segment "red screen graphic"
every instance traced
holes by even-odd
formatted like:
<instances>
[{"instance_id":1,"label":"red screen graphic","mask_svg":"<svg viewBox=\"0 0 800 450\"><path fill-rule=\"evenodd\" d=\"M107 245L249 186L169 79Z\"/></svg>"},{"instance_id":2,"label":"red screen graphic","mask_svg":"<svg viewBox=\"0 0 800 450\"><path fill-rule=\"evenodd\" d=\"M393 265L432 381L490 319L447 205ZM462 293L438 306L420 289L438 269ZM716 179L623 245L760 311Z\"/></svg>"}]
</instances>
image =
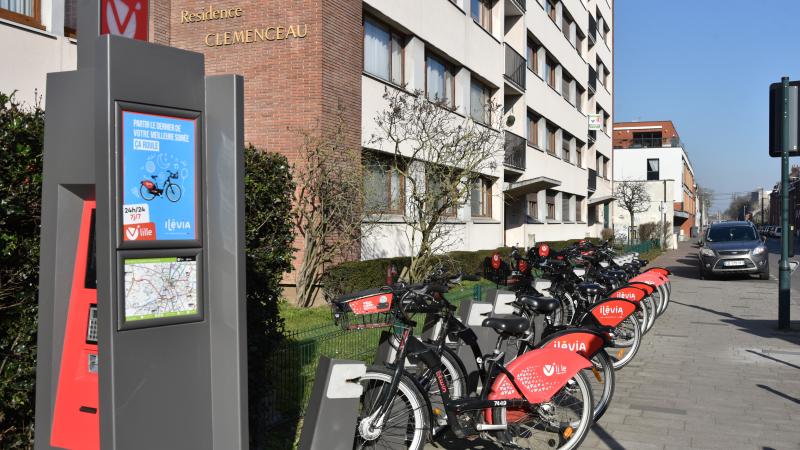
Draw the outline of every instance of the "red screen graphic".
<instances>
[{"instance_id":1,"label":"red screen graphic","mask_svg":"<svg viewBox=\"0 0 800 450\"><path fill-rule=\"evenodd\" d=\"M148 41L148 1L144 0L101 0L101 34L109 34L127 37L132 39Z\"/></svg>"}]
</instances>

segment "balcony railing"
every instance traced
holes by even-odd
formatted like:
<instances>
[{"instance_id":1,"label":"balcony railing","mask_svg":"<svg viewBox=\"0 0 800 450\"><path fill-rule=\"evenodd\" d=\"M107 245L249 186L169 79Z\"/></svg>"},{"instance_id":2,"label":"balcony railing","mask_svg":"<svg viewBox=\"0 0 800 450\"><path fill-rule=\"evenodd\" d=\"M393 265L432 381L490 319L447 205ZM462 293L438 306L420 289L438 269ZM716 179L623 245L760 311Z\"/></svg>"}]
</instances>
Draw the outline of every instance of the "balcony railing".
<instances>
[{"instance_id":1,"label":"balcony railing","mask_svg":"<svg viewBox=\"0 0 800 450\"><path fill-rule=\"evenodd\" d=\"M592 67L590 65L589 70L589 80L588 86L589 84L589 90L593 92L596 92L597 79L597 74L596 70Z\"/></svg>"},{"instance_id":2,"label":"balcony railing","mask_svg":"<svg viewBox=\"0 0 800 450\"><path fill-rule=\"evenodd\" d=\"M525 83L526 79L526 59L507 44L505 44L505 77L522 90L524 90L526 85Z\"/></svg>"},{"instance_id":3,"label":"balcony railing","mask_svg":"<svg viewBox=\"0 0 800 450\"><path fill-rule=\"evenodd\" d=\"M588 191L594 192L596 191L597 183L597 174L596 170L592 169L588 169L589 176L588 177Z\"/></svg>"},{"instance_id":4,"label":"balcony railing","mask_svg":"<svg viewBox=\"0 0 800 450\"><path fill-rule=\"evenodd\" d=\"M588 140L590 145L594 144L596 140L597 135L597 131L595 130L589 130L588 133Z\"/></svg>"},{"instance_id":5,"label":"balcony railing","mask_svg":"<svg viewBox=\"0 0 800 450\"><path fill-rule=\"evenodd\" d=\"M504 161L505 165L521 170L525 170L526 158L526 139L506 130L505 133L505 156Z\"/></svg>"},{"instance_id":6,"label":"balcony railing","mask_svg":"<svg viewBox=\"0 0 800 450\"><path fill-rule=\"evenodd\" d=\"M524 12L526 11L526 4L527 0L509 0L513 3L518 6L518 8Z\"/></svg>"},{"instance_id":7,"label":"balcony railing","mask_svg":"<svg viewBox=\"0 0 800 450\"><path fill-rule=\"evenodd\" d=\"M588 37L591 43L595 43L596 41L597 29L597 24L595 19L590 15L589 16Z\"/></svg>"},{"instance_id":8,"label":"balcony railing","mask_svg":"<svg viewBox=\"0 0 800 450\"><path fill-rule=\"evenodd\" d=\"M635 138L624 138L615 140L614 144L614 148L660 148L683 147L683 144L678 137L664 138L653 137L639 138L633 137Z\"/></svg>"}]
</instances>

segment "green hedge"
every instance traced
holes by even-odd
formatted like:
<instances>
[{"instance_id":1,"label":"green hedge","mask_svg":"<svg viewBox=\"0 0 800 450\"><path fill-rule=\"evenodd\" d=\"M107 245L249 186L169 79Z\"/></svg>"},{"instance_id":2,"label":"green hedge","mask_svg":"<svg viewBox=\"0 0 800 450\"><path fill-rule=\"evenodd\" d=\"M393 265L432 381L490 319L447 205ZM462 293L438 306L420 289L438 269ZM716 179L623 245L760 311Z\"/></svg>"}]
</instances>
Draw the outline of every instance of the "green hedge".
<instances>
[{"instance_id":1,"label":"green hedge","mask_svg":"<svg viewBox=\"0 0 800 450\"><path fill-rule=\"evenodd\" d=\"M340 264L327 270L323 276L323 288L326 298L330 299L342 294L349 293L382 286L386 281L387 268L391 265L395 266L399 272L410 263L410 257L399 257L395 258L385 258L363 261L348 262ZM452 264L451 271L475 274L482 274L484 261L497 250L505 260L511 253L511 247L500 247L502 248L474 251L457 251L448 253L442 256L443 262ZM572 240L548 242L551 248L558 250L570 245L577 243L579 239ZM592 237L589 241L596 242L600 240Z\"/></svg>"}]
</instances>

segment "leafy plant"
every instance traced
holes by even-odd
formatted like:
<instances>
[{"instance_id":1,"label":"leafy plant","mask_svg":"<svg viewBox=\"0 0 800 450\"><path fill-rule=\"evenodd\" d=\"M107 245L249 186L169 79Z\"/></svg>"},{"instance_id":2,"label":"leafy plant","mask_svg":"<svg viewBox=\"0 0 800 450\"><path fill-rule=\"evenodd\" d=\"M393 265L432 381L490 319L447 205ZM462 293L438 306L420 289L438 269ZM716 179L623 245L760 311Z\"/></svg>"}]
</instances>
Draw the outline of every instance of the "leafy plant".
<instances>
[{"instance_id":1,"label":"leafy plant","mask_svg":"<svg viewBox=\"0 0 800 450\"><path fill-rule=\"evenodd\" d=\"M11 95L0 93L0 195L0 449L31 448L33 443L35 370L36 364L37 306L40 225L44 112L38 105L26 106L21 104Z\"/></svg>"}]
</instances>

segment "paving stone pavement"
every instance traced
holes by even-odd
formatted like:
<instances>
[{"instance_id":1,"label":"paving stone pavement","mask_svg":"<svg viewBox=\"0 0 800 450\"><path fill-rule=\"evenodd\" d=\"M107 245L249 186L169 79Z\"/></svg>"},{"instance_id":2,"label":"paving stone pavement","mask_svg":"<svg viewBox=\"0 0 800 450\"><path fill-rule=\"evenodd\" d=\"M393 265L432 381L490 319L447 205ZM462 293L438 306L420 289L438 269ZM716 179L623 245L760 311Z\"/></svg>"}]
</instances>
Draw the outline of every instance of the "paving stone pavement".
<instances>
[{"instance_id":1,"label":"paving stone pavement","mask_svg":"<svg viewBox=\"0 0 800 450\"><path fill-rule=\"evenodd\" d=\"M608 411L594 427L581 449L750 449L769 450L800 449L800 321L793 321L791 331L777 331L777 282L774 278L766 281L746 277L700 281L697 276L697 246L689 242L681 244L679 249L661 256L651 264L666 267L672 271L672 303L645 337L635 360L616 374L616 391ZM445 444L426 448L471 449L497 449L492 444L474 441ZM800 293L792 291L792 316L800 318ZM771 261L773 274L777 274L777 264Z\"/></svg>"},{"instance_id":2,"label":"paving stone pavement","mask_svg":"<svg viewBox=\"0 0 800 450\"><path fill-rule=\"evenodd\" d=\"M792 331L777 331L777 280L762 281L746 277L700 281L697 276L697 246L687 242L652 263L672 270L672 303L644 339L638 354L630 365L617 373L616 391L609 410L593 429L581 449L800 449L800 321L792 321ZM800 317L800 295L792 292L792 317Z\"/></svg>"}]
</instances>

